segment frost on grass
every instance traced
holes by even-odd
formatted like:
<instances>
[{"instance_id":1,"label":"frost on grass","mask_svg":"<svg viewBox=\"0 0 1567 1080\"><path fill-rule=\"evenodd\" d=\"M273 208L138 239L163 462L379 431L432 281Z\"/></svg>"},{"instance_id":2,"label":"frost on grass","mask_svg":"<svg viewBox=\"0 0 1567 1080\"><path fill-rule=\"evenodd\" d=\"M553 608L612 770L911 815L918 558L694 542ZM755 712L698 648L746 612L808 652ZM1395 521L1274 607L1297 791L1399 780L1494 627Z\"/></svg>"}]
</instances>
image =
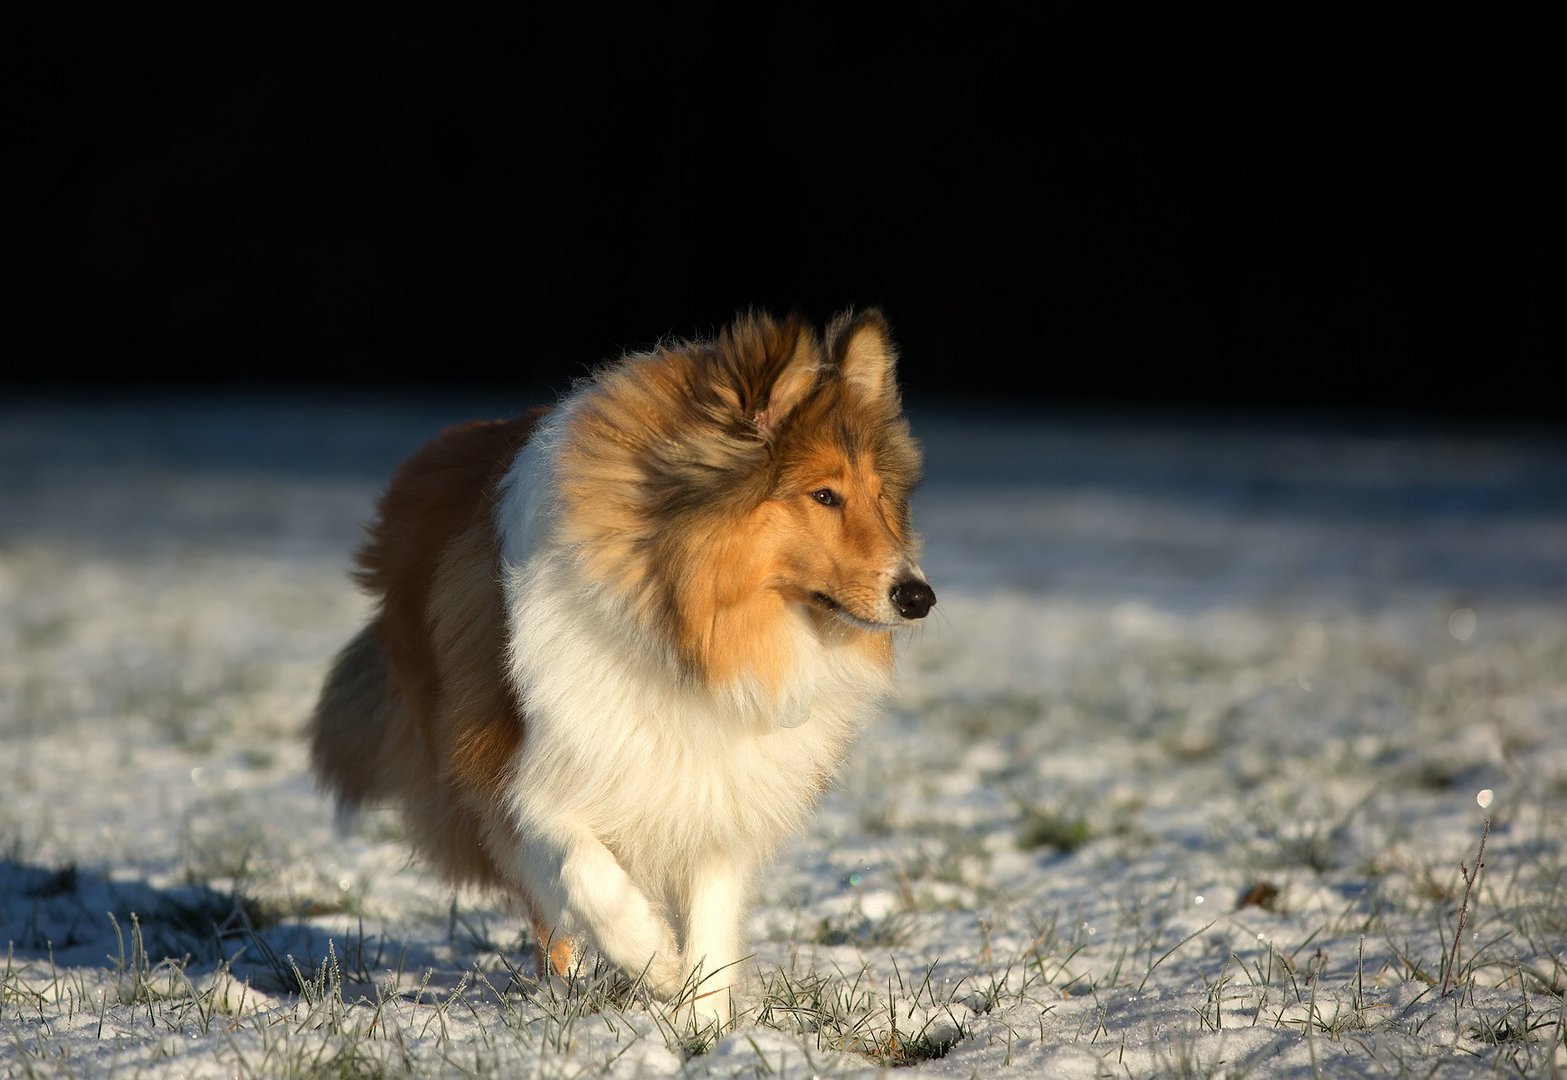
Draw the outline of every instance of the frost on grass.
<instances>
[{"instance_id":1,"label":"frost on grass","mask_svg":"<svg viewBox=\"0 0 1567 1080\"><path fill-rule=\"evenodd\" d=\"M330 655L366 614L344 571L377 488L398 456L468 407L373 410L145 405L6 410L0 427L0 1070L17 1075L874 1075L889 1067L930 1075L1546 1075L1567 1065L1567 446L1521 435L1345 434L1304 426L1214 431L1177 423L916 416L931 465L917 508L942 605L902 647L900 693L804 834L765 877L749 922L756 968L743 1025L714 1039L604 970L541 980L515 914L490 897L443 892L408 857L394 819L372 813L345 834L308 781L298 732ZM1481 870L1465 898L1485 817L1492 821Z\"/></svg>"}]
</instances>

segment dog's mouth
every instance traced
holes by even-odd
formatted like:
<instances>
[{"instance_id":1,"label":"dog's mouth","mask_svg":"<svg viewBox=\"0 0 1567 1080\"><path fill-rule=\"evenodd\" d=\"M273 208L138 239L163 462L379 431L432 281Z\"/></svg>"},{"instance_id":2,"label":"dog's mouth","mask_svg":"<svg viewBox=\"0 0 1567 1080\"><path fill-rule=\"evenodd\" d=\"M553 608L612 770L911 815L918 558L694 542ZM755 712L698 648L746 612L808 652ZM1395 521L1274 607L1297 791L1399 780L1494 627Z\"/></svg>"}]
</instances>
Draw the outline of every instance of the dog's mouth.
<instances>
[{"instance_id":1,"label":"dog's mouth","mask_svg":"<svg viewBox=\"0 0 1567 1080\"><path fill-rule=\"evenodd\" d=\"M855 614L830 595L819 591L811 593L811 601L817 606L848 625L864 630L875 631L888 631L896 628L892 625L865 619Z\"/></svg>"}]
</instances>

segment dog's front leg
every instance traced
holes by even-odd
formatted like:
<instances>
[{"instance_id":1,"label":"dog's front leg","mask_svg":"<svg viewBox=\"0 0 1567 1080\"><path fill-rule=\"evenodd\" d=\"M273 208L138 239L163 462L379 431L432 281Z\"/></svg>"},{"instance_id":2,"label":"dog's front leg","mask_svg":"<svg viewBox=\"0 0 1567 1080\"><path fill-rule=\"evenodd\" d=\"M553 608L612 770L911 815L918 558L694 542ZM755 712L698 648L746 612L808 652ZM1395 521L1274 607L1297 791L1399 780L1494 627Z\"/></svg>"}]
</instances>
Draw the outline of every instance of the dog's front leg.
<instances>
[{"instance_id":1,"label":"dog's front leg","mask_svg":"<svg viewBox=\"0 0 1567 1080\"><path fill-rule=\"evenodd\" d=\"M741 927L748 897L749 876L742 867L728 859L713 859L706 862L693 874L687 902L684 949L695 986L692 1010L700 1026L727 1026L732 1016L732 1000L740 991L744 976Z\"/></svg>"},{"instance_id":2,"label":"dog's front leg","mask_svg":"<svg viewBox=\"0 0 1567 1080\"><path fill-rule=\"evenodd\" d=\"M684 968L673 930L602 842L587 829L565 821L525 823L519 830L521 843L512 869L524 886L538 921L558 932L584 932L608 960L633 977L641 975L652 994L668 1000L678 994L684 982Z\"/></svg>"}]
</instances>

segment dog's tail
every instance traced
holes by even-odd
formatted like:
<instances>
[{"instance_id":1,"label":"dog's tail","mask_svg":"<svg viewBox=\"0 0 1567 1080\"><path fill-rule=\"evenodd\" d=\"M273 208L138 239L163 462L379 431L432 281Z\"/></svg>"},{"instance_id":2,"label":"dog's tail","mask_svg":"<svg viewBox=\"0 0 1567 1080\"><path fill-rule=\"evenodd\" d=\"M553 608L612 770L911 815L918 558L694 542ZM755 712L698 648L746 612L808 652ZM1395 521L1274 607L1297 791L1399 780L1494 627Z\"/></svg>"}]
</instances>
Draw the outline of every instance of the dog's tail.
<instances>
[{"instance_id":1,"label":"dog's tail","mask_svg":"<svg viewBox=\"0 0 1567 1080\"><path fill-rule=\"evenodd\" d=\"M398 779L394 774L397 746L407 746L412 717L392 681L389 657L376 635L376 622L362 629L336 656L308 725L311 763L317 779L335 795L341 815L398 795Z\"/></svg>"}]
</instances>

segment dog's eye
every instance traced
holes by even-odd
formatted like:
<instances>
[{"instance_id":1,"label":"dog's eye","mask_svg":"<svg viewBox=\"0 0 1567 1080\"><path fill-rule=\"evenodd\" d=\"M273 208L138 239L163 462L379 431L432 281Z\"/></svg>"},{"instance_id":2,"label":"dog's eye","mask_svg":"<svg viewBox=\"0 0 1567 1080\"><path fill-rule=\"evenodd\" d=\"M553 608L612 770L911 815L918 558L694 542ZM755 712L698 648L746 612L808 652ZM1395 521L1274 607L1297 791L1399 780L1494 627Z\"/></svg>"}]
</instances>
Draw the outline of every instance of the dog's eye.
<instances>
[{"instance_id":1,"label":"dog's eye","mask_svg":"<svg viewBox=\"0 0 1567 1080\"><path fill-rule=\"evenodd\" d=\"M822 488L811 492L810 497L823 506L834 507L840 505L841 501L837 493L829 488Z\"/></svg>"}]
</instances>

